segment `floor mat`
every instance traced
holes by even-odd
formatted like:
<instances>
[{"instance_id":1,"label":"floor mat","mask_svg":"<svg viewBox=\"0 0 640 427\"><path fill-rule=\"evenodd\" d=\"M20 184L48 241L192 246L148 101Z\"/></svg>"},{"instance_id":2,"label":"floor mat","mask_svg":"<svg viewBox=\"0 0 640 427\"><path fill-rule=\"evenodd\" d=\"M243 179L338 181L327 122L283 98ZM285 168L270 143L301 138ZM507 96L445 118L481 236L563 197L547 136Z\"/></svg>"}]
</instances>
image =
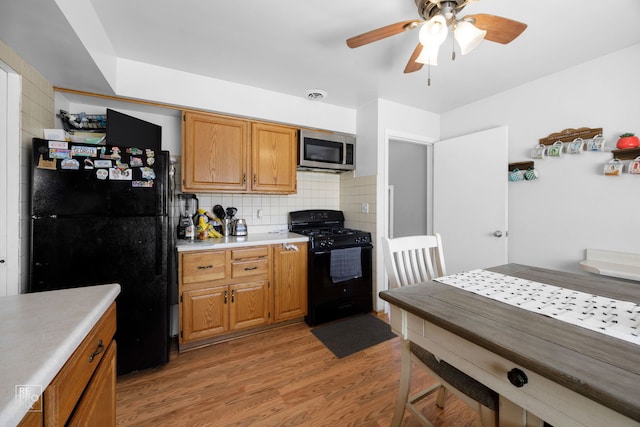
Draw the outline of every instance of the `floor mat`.
<instances>
[{"instance_id":1,"label":"floor mat","mask_svg":"<svg viewBox=\"0 0 640 427\"><path fill-rule=\"evenodd\" d=\"M310 331L337 357L341 358L345 357L380 343L397 336L391 330L390 325L370 314L363 314L354 316L319 326Z\"/></svg>"}]
</instances>

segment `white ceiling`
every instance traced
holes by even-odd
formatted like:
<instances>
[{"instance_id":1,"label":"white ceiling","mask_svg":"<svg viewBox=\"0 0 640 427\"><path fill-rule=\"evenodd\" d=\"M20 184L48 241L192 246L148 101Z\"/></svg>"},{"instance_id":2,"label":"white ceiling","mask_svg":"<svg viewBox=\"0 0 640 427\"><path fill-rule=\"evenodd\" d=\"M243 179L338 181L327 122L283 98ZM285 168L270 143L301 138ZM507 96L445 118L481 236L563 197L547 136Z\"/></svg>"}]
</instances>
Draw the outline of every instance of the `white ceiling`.
<instances>
[{"instance_id":1,"label":"white ceiling","mask_svg":"<svg viewBox=\"0 0 640 427\"><path fill-rule=\"evenodd\" d=\"M324 89L329 95L323 102L354 108L378 97L438 113L444 112L640 42L640 0L603 1L485 0L466 6L461 14L489 13L524 22L529 26L512 44L502 45L485 41L469 55L450 60L451 36L440 50L438 67L431 67L431 86L427 87L427 66L415 73L404 74L403 69L417 42L417 30L410 31L355 49L347 48L346 38L389 24L419 17L413 0L275 0L89 0L75 3L82 13L91 13L93 7L117 57L143 62L302 97L308 89ZM0 0L0 38L41 73L55 86L105 94L114 93L58 7L55 0Z\"/></svg>"}]
</instances>

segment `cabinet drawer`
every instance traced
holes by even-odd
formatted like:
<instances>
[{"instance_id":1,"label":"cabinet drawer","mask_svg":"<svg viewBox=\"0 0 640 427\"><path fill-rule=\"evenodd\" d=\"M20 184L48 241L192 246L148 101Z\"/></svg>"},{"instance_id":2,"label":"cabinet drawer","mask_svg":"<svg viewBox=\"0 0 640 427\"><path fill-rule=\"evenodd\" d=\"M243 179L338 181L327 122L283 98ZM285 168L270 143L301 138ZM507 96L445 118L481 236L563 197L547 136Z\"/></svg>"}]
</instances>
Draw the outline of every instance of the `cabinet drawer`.
<instances>
[{"instance_id":1,"label":"cabinet drawer","mask_svg":"<svg viewBox=\"0 0 640 427\"><path fill-rule=\"evenodd\" d=\"M225 251L207 251L209 252L189 253L182 254L182 283L184 284L207 281L225 279Z\"/></svg>"},{"instance_id":2,"label":"cabinet drawer","mask_svg":"<svg viewBox=\"0 0 640 427\"><path fill-rule=\"evenodd\" d=\"M269 261L266 257L262 259L243 261L237 261L232 263L232 278L236 278L263 274L267 274L269 271Z\"/></svg>"},{"instance_id":3,"label":"cabinet drawer","mask_svg":"<svg viewBox=\"0 0 640 427\"><path fill-rule=\"evenodd\" d=\"M232 260L238 260L252 258L258 258L262 257L267 258L269 254L269 246L259 246L257 247L253 247L233 249L230 250Z\"/></svg>"},{"instance_id":4,"label":"cabinet drawer","mask_svg":"<svg viewBox=\"0 0 640 427\"><path fill-rule=\"evenodd\" d=\"M85 389L89 381L104 355L106 349L111 342L116 330L116 311L114 302L75 351L44 392L44 417L46 426L57 426L65 424Z\"/></svg>"}]
</instances>

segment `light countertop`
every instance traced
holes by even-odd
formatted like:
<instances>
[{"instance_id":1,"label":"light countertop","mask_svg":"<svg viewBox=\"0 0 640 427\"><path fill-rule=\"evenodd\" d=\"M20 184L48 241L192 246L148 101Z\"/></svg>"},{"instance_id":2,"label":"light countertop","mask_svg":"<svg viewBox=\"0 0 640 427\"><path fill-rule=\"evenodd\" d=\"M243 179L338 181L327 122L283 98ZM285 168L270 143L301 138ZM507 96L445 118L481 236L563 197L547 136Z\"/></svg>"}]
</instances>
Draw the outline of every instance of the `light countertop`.
<instances>
[{"instance_id":1,"label":"light countertop","mask_svg":"<svg viewBox=\"0 0 640 427\"><path fill-rule=\"evenodd\" d=\"M0 337L0 425L5 426L17 425L30 408L18 404L16 397L16 385L32 385L29 391L43 392L56 375L115 299L120 292L120 285L111 284L70 289L0 297L0 323L2 330Z\"/></svg>"},{"instance_id":2,"label":"light countertop","mask_svg":"<svg viewBox=\"0 0 640 427\"><path fill-rule=\"evenodd\" d=\"M264 245L285 243L308 242L308 237L296 233L288 232L278 232L276 233L250 233L246 236L227 236L220 238L214 238L203 240L195 240L193 241L179 240L176 245L177 252L193 251L215 249L222 249L245 246Z\"/></svg>"}]
</instances>

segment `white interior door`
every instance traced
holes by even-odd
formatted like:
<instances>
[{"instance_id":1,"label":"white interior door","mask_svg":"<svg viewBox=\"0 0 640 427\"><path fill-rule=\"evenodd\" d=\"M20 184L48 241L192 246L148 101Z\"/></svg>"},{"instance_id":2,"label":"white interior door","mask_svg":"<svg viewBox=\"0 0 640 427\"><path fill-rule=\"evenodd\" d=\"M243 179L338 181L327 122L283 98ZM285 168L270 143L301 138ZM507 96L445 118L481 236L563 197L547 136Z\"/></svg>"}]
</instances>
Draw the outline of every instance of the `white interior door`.
<instances>
[{"instance_id":1,"label":"white interior door","mask_svg":"<svg viewBox=\"0 0 640 427\"><path fill-rule=\"evenodd\" d=\"M7 133L4 131L7 127L8 81L8 77L7 72L0 68L0 170L0 200L2 203L0 206L0 296L7 296L7 252L8 248L7 231L7 218L9 202L7 195L7 180L8 176L7 169L7 143Z\"/></svg>"},{"instance_id":2,"label":"white interior door","mask_svg":"<svg viewBox=\"0 0 640 427\"><path fill-rule=\"evenodd\" d=\"M442 235L446 266L448 274L479 268L486 268L506 263L508 258L507 221L507 207L508 130L505 126L434 143L434 191L433 217L434 231Z\"/></svg>"},{"instance_id":3,"label":"white interior door","mask_svg":"<svg viewBox=\"0 0 640 427\"><path fill-rule=\"evenodd\" d=\"M20 221L19 210L19 189L20 147L19 143L20 121L20 107L21 85L20 76L0 61L0 296L18 294L20 290L20 273L19 250L20 245L19 232Z\"/></svg>"}]
</instances>

